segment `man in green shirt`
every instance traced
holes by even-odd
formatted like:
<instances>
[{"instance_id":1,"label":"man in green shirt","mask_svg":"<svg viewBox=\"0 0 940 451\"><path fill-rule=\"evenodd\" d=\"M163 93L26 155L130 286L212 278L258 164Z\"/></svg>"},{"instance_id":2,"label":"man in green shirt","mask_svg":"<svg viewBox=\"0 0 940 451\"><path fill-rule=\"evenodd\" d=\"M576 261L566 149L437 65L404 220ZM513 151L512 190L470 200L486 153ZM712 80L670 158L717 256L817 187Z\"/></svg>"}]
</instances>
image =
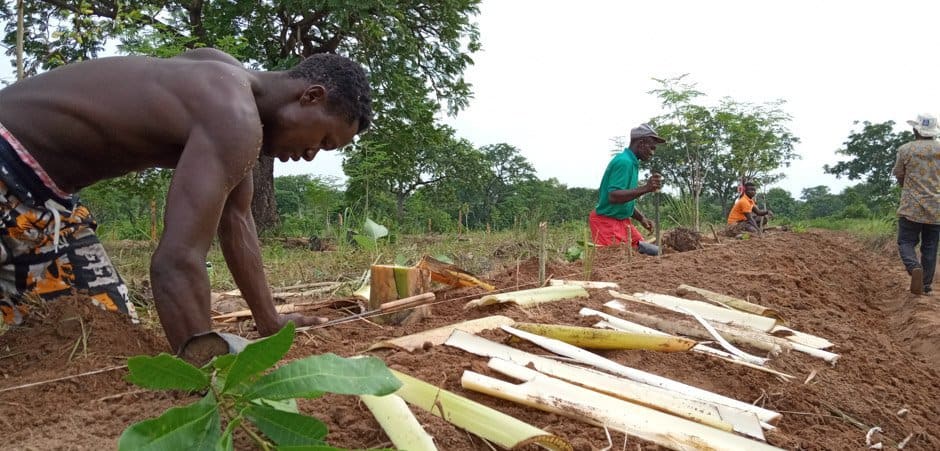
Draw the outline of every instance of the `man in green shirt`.
<instances>
[{"instance_id":1,"label":"man in green shirt","mask_svg":"<svg viewBox=\"0 0 940 451\"><path fill-rule=\"evenodd\" d=\"M636 199L647 193L659 191L662 184L662 176L654 172L644 185L638 187L639 160L648 161L655 152L656 146L665 142L649 124L642 124L631 130L631 140L628 148L613 158L606 168L599 190L599 198L595 210L591 212L589 219L593 242L598 246L602 246L631 241L631 245L642 253L653 255L659 254L657 246L644 242L641 234L631 220L636 220L648 230L652 231L653 223L636 208Z\"/></svg>"}]
</instances>

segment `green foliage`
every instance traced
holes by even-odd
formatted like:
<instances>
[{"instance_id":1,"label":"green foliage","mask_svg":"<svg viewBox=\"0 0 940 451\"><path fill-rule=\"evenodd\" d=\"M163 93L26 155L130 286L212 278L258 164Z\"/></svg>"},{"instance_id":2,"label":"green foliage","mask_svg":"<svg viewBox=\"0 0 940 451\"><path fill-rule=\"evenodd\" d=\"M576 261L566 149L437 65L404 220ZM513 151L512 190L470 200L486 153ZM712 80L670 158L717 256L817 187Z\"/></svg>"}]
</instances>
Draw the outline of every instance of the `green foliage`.
<instances>
[{"instance_id":1,"label":"green foliage","mask_svg":"<svg viewBox=\"0 0 940 451\"><path fill-rule=\"evenodd\" d=\"M773 173L782 166L788 166L790 161L798 157L792 149L798 139L786 128L791 118L782 108L782 100L759 105L744 103L725 98L718 106L708 106L697 103L697 99L705 94L697 89L695 84L686 80L687 74L669 79L655 79L661 86L649 92L659 98L666 113L650 120L667 142L659 147L652 163L654 170L662 173L670 186L677 188L681 196L691 196L694 214L690 227L698 229L701 215L701 196L708 195L721 200L722 210L727 210L733 200L738 182L743 179L761 181L767 183L778 180L782 175Z\"/></svg>"},{"instance_id":2,"label":"green foliage","mask_svg":"<svg viewBox=\"0 0 940 451\"><path fill-rule=\"evenodd\" d=\"M172 408L156 419L142 421L126 429L120 437L118 447L122 450L146 450L150 451L187 449L213 451L221 439L220 428L221 420L217 401L210 395L188 406Z\"/></svg>"},{"instance_id":3,"label":"green foliage","mask_svg":"<svg viewBox=\"0 0 940 451\"><path fill-rule=\"evenodd\" d=\"M839 177L845 176L850 180L862 180L871 188L867 194L869 208L880 210L897 199L893 190L892 170L895 163L897 147L914 140L913 132L907 131L895 133L893 121L874 124L864 120L861 131L852 131L837 153L851 158L830 166L825 164L824 171ZM856 120L855 125L860 124Z\"/></svg>"},{"instance_id":4,"label":"green foliage","mask_svg":"<svg viewBox=\"0 0 940 451\"><path fill-rule=\"evenodd\" d=\"M154 357L146 356L131 357L128 361L129 374L128 381L142 387L152 389L172 389L192 391L205 389L209 385L210 377L202 371L177 358L165 353Z\"/></svg>"},{"instance_id":5,"label":"green foliage","mask_svg":"<svg viewBox=\"0 0 940 451\"><path fill-rule=\"evenodd\" d=\"M326 425L314 418L298 414L293 397L315 398L326 392L354 395L367 394L382 396L393 392L401 386L382 361L374 357L344 358L331 354L306 357L264 374L286 354L294 337L294 323L290 323L276 334L250 344L239 354L220 356L204 367L197 368L175 357L165 354L155 357L134 357L129 360L129 381L145 388L193 390L210 389L202 400L184 407L172 408L159 417L132 425L121 436L118 445L120 450L232 449L232 432L240 426L263 449L304 446L330 450L324 442L327 432ZM220 431L223 418L228 424L224 431Z\"/></svg>"}]
</instances>

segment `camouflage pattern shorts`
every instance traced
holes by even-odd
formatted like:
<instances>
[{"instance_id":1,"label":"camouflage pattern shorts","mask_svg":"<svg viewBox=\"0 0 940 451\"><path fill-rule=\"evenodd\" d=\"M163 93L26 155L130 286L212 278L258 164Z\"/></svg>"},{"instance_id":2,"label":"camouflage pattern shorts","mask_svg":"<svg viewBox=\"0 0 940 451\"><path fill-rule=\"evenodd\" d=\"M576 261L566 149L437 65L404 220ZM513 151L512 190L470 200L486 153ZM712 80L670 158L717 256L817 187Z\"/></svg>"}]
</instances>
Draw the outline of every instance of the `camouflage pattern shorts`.
<instances>
[{"instance_id":1,"label":"camouflage pattern shorts","mask_svg":"<svg viewBox=\"0 0 940 451\"><path fill-rule=\"evenodd\" d=\"M88 210L75 199L64 200L33 193L29 184L22 182L23 167L16 167L17 161L11 159L7 141L0 139L0 171L0 311L5 324L20 324L29 308L28 299L46 301L78 291L88 295L94 304L106 310L127 314L136 323L137 317L134 307L128 300L128 291L95 234L97 224Z\"/></svg>"}]
</instances>

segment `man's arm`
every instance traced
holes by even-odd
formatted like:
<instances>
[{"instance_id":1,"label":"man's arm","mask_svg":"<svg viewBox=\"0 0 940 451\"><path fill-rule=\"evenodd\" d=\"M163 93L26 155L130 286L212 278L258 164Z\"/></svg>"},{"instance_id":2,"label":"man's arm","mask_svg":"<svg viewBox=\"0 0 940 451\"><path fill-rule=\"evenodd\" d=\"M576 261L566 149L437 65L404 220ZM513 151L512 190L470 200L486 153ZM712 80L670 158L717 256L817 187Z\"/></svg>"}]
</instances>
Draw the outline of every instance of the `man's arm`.
<instances>
[{"instance_id":1,"label":"man's arm","mask_svg":"<svg viewBox=\"0 0 940 451\"><path fill-rule=\"evenodd\" d=\"M250 166L252 146L256 148L261 137L260 124L253 130L240 124L231 126L228 136L222 133L222 124L208 126L196 124L191 133L177 165L167 197L164 233L151 261L151 280L157 311L171 347L176 352L191 335L211 331L210 304L210 287L205 265L205 258L214 236L230 189L238 184ZM228 152L224 151L222 146L228 146ZM220 117L233 117L222 113Z\"/></svg>"},{"instance_id":2,"label":"man's arm","mask_svg":"<svg viewBox=\"0 0 940 451\"><path fill-rule=\"evenodd\" d=\"M258 154L262 137L261 122L250 90L246 89L238 73L213 71L206 73L194 72L187 81L187 89L201 90L215 94L197 103L186 98L188 118L181 118L190 124L190 130L177 163L167 197L164 231L160 243L151 259L151 281L157 312L172 349L177 352L184 342L195 334L211 331L210 302L210 286L205 264L206 255L218 228L221 215L230 192L249 172Z\"/></svg>"},{"instance_id":3,"label":"man's arm","mask_svg":"<svg viewBox=\"0 0 940 451\"><path fill-rule=\"evenodd\" d=\"M649 178L645 184L634 189L629 189L613 190L608 193L608 201L613 204L618 204L632 201L648 193L657 191L661 188L662 182L662 176L656 172Z\"/></svg>"},{"instance_id":4,"label":"man's arm","mask_svg":"<svg viewBox=\"0 0 940 451\"><path fill-rule=\"evenodd\" d=\"M272 296L264 272L257 233L251 210L251 202L253 194L253 179L250 171L230 194L223 210L218 229L221 248L227 264L235 282L249 306L259 332L263 337L277 332L289 320L293 320L297 326L315 325L319 320L298 315L279 315L275 309Z\"/></svg>"},{"instance_id":5,"label":"man's arm","mask_svg":"<svg viewBox=\"0 0 940 451\"><path fill-rule=\"evenodd\" d=\"M634 212L632 216L632 219L640 223L643 227L652 232L654 225L652 221L647 218L642 214L638 208L634 207Z\"/></svg>"},{"instance_id":6,"label":"man's arm","mask_svg":"<svg viewBox=\"0 0 940 451\"><path fill-rule=\"evenodd\" d=\"M893 173L898 181L899 186L903 187L906 176L906 156L905 147L898 148L896 163L893 169Z\"/></svg>"}]
</instances>

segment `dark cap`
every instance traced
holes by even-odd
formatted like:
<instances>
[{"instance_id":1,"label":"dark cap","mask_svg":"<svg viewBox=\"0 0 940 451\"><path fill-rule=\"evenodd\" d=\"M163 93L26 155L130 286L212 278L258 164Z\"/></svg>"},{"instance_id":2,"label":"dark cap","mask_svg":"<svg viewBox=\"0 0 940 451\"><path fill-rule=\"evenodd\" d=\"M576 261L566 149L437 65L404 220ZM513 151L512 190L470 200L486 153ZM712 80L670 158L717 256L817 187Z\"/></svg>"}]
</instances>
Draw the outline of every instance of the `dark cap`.
<instances>
[{"instance_id":1,"label":"dark cap","mask_svg":"<svg viewBox=\"0 0 940 451\"><path fill-rule=\"evenodd\" d=\"M631 140L635 140L641 138L651 137L660 143L665 143L666 141L658 135L654 129L648 124L644 123L637 127L632 129L630 136Z\"/></svg>"}]
</instances>

